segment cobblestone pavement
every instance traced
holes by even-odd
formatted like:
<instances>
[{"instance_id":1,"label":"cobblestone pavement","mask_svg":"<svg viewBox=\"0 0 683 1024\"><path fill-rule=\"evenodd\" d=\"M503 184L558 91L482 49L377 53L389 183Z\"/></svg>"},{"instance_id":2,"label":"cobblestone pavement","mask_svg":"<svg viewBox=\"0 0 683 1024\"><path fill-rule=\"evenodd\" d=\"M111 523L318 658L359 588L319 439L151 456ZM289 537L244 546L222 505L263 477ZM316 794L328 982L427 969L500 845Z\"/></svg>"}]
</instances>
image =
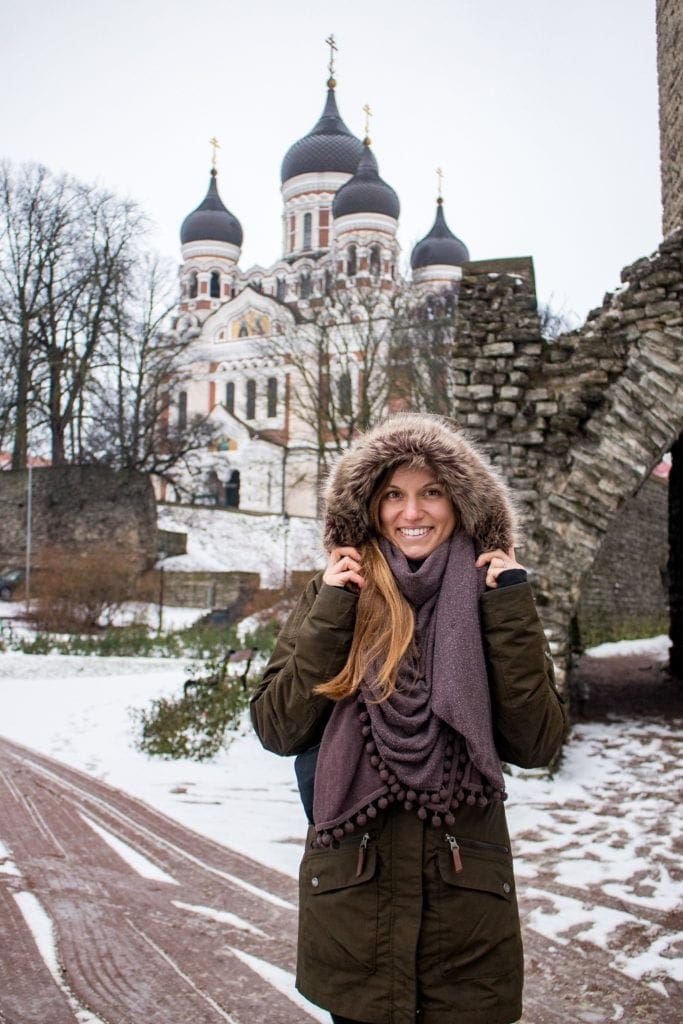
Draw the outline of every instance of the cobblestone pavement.
<instances>
[{"instance_id":1,"label":"cobblestone pavement","mask_svg":"<svg viewBox=\"0 0 683 1024\"><path fill-rule=\"evenodd\" d=\"M292 1000L296 929L296 882L186 829L138 801L74 769L8 741L0 739L0 1022L6 1024L262 1024L293 1024L327 1017ZM619 967L619 952L626 954L659 934L673 935L681 925L680 915L652 907L644 896L634 925L623 911L634 909L617 896L562 883L548 838L541 834L523 837L526 862L533 865L534 880L522 879L520 908L524 919L527 968L524 1024L597 1023L614 1021L677 1024L683 1019L682 988L669 983L665 989L628 976ZM619 949L587 941L579 925L569 926L560 943L535 926L547 915L596 900L615 914L623 914L625 926L610 933L618 937ZM563 806L556 813L571 814L573 808Z\"/></svg>"}]
</instances>

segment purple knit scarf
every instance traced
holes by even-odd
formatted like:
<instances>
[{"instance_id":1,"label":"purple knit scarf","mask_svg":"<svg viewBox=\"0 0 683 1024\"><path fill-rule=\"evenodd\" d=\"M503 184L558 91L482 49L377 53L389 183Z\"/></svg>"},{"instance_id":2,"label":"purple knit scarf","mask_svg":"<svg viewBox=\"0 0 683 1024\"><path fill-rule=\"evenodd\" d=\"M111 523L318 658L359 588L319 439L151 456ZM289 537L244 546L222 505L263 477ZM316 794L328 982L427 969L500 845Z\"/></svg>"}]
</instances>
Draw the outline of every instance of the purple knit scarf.
<instances>
[{"instance_id":1,"label":"purple knit scarf","mask_svg":"<svg viewBox=\"0 0 683 1024\"><path fill-rule=\"evenodd\" d=\"M413 574L404 555L383 538L380 545L399 587L415 612L415 640L400 666L396 690L387 700L377 703L376 670L361 683L359 693L337 702L325 730L316 767L314 795L314 819L321 844L333 844L396 801L425 819L430 815L433 826L453 825L453 811L462 803L484 806L492 799L505 799L503 776L493 740L489 690L479 622L479 599L484 587L485 570L476 570L473 542L463 531L456 531L449 540L440 545Z\"/></svg>"}]
</instances>

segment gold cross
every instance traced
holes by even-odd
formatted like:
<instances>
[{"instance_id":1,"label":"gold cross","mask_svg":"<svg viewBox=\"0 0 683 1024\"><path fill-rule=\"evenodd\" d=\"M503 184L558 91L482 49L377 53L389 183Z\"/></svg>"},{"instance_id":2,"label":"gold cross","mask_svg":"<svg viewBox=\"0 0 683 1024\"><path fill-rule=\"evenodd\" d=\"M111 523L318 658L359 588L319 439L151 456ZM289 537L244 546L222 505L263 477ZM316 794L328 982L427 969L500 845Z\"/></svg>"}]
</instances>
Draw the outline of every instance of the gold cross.
<instances>
[{"instance_id":1,"label":"gold cross","mask_svg":"<svg viewBox=\"0 0 683 1024\"><path fill-rule=\"evenodd\" d=\"M438 181L438 195L440 199L442 196L442 189L443 179L444 175L442 170L439 166L436 170Z\"/></svg>"},{"instance_id":2,"label":"gold cross","mask_svg":"<svg viewBox=\"0 0 683 1024\"><path fill-rule=\"evenodd\" d=\"M212 147L212 169L216 170L216 152L220 145L220 144L215 136L208 142Z\"/></svg>"},{"instance_id":3,"label":"gold cross","mask_svg":"<svg viewBox=\"0 0 683 1024\"><path fill-rule=\"evenodd\" d=\"M330 57L328 67L330 76L333 77L335 72L334 61L334 56L338 48L335 41L334 35L332 33L325 41L330 48Z\"/></svg>"},{"instance_id":4,"label":"gold cross","mask_svg":"<svg viewBox=\"0 0 683 1024\"><path fill-rule=\"evenodd\" d=\"M369 137L370 117L372 116L372 112L370 107L367 102L362 109L365 114L365 137L368 138Z\"/></svg>"}]
</instances>

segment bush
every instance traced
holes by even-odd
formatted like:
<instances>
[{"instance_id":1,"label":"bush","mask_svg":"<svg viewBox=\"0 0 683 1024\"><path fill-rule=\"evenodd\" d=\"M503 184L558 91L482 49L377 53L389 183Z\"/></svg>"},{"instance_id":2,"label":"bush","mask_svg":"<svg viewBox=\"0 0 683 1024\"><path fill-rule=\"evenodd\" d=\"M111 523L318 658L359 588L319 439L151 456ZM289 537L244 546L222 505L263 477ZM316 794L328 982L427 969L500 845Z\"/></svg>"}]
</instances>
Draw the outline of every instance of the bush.
<instances>
[{"instance_id":1,"label":"bush","mask_svg":"<svg viewBox=\"0 0 683 1024\"><path fill-rule=\"evenodd\" d=\"M238 677L231 677L227 672L228 654L210 661L203 667L206 674L185 681L183 696L174 699L162 698L153 701L150 708L135 713L141 731L137 744L138 749L148 754L168 758L189 758L201 761L212 757L230 741L228 733L235 729L249 701L249 687Z\"/></svg>"},{"instance_id":2,"label":"bush","mask_svg":"<svg viewBox=\"0 0 683 1024\"><path fill-rule=\"evenodd\" d=\"M33 578L32 592L34 599L31 616L42 629L59 632L84 632L97 630L101 624L111 624L114 616L124 603L137 598L140 575L140 565L138 560L116 548L102 546L82 552L70 549L54 549L42 552L37 560L38 568Z\"/></svg>"}]
</instances>

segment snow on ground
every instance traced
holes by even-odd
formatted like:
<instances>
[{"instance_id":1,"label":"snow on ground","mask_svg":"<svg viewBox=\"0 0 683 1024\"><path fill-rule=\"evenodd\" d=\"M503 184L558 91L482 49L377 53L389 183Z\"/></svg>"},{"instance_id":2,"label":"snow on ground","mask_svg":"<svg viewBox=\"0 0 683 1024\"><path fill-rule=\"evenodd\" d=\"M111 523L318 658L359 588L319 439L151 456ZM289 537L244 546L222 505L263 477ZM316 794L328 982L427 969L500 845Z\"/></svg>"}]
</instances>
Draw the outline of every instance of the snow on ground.
<instances>
[{"instance_id":1,"label":"snow on ground","mask_svg":"<svg viewBox=\"0 0 683 1024\"><path fill-rule=\"evenodd\" d=\"M683 886L676 847L683 837L680 803L683 779L680 721L617 719L576 725L556 775L515 771L509 782L508 815L528 924L560 945L578 939L607 951L615 968L664 992L670 979L683 980L682 962L674 944L683 940L661 926L664 916L683 901ZM40 656L6 653L0 655L0 733L91 774L143 800L181 823L273 868L296 877L306 823L296 789L292 761L264 752L246 722L229 747L210 763L153 759L134 749L131 709L145 707L156 696L178 694L189 667L181 660ZM666 638L658 638L651 653L666 655Z\"/></svg>"},{"instance_id":2,"label":"snow on ground","mask_svg":"<svg viewBox=\"0 0 683 1024\"><path fill-rule=\"evenodd\" d=\"M255 572L260 574L262 588L274 588L284 585L283 574L298 570L315 570L323 565L321 533L321 523L317 520L303 517L245 513L229 510L168 505L160 507L158 525L160 529L188 533L187 554L165 558L162 563L167 570L228 572L232 571Z\"/></svg>"},{"instance_id":3,"label":"snow on ground","mask_svg":"<svg viewBox=\"0 0 683 1024\"><path fill-rule=\"evenodd\" d=\"M667 661L669 649L671 642L668 636L661 635L656 637L603 643L586 651L587 656L599 658L632 655L648 655L659 661Z\"/></svg>"}]
</instances>

